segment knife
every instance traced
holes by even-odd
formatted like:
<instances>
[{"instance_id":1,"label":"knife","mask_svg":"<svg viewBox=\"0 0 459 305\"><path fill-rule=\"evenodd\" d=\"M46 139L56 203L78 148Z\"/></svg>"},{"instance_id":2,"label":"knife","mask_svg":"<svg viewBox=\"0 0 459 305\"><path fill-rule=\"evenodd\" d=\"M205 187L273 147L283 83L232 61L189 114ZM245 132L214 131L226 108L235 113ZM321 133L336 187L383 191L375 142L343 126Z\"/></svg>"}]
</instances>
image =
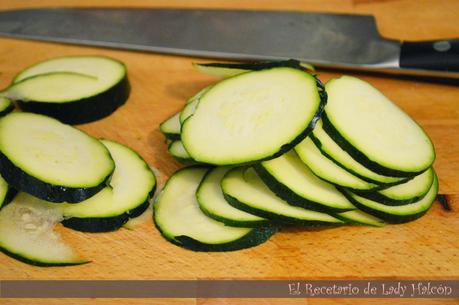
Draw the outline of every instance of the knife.
<instances>
[{"instance_id":1,"label":"knife","mask_svg":"<svg viewBox=\"0 0 459 305\"><path fill-rule=\"evenodd\" d=\"M450 39L433 41L405 42L383 38L378 32L373 16L285 11L218 10L210 9L162 9L140 8L41 8L32 9L0 11L0 35L13 37L56 42L184 55L239 60L277 60L293 58L322 67L373 71L443 78L459 79L459 39Z\"/></svg>"}]
</instances>

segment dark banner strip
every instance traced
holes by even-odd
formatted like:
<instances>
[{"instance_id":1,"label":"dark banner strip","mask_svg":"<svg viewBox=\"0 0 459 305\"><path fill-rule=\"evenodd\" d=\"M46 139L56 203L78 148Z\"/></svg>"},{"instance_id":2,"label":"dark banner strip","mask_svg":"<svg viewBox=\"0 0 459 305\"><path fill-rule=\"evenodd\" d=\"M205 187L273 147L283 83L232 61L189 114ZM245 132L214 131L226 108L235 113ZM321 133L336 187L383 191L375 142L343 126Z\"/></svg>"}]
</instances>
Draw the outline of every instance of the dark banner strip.
<instances>
[{"instance_id":1,"label":"dark banner strip","mask_svg":"<svg viewBox=\"0 0 459 305\"><path fill-rule=\"evenodd\" d=\"M159 280L124 280L120 281L110 280L5 280L0 282L0 298L7 298L459 298L459 280L424 280L420 281L412 280L335 280L297 280Z\"/></svg>"}]
</instances>

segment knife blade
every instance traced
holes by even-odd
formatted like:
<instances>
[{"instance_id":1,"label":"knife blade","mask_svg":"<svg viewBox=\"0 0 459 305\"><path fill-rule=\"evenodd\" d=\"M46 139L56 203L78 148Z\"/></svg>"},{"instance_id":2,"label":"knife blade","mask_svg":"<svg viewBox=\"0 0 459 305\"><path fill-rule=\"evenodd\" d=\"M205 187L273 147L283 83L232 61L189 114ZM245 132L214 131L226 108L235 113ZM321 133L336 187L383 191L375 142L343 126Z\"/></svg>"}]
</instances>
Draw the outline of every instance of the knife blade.
<instances>
[{"instance_id":1,"label":"knife blade","mask_svg":"<svg viewBox=\"0 0 459 305\"><path fill-rule=\"evenodd\" d=\"M375 71L446 78L459 78L459 39L417 42L404 42L383 38L378 32L373 16L285 11L220 10L210 9L162 9L140 8L42 8L34 9L0 11L0 35L5 36L56 42L193 56L239 60L277 60L293 58L322 67Z\"/></svg>"}]
</instances>

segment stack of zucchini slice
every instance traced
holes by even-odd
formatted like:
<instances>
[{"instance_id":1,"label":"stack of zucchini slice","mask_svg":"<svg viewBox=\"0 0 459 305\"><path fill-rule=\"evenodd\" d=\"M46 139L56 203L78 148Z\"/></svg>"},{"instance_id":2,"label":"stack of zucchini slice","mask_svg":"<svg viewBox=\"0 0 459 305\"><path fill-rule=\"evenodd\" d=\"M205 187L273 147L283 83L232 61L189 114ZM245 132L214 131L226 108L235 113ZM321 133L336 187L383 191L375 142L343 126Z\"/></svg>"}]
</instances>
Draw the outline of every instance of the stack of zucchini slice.
<instances>
[{"instance_id":1,"label":"stack of zucchini slice","mask_svg":"<svg viewBox=\"0 0 459 305\"><path fill-rule=\"evenodd\" d=\"M169 141L169 152L181 162L196 165L180 170L172 176L154 205L154 223L168 240L183 247L199 251L218 251L242 249L263 242L283 225L300 225L304 226L357 224L374 226L411 221L425 214L435 200L438 190L438 181L432 166L435 154L431 140L417 123L374 87L355 77L345 76L330 80L325 86L296 61L272 63L236 64L207 64L197 65L198 70L224 78L199 92L188 101L182 111L171 116L160 125L160 129Z\"/></svg>"},{"instance_id":2,"label":"stack of zucchini slice","mask_svg":"<svg viewBox=\"0 0 459 305\"><path fill-rule=\"evenodd\" d=\"M129 86L124 65L116 60L99 56L74 56L54 59L39 63L21 72L0 98L0 210L0 250L11 256L28 263L41 266L72 265L88 262L67 246L53 229L56 224L61 223L66 227L83 232L105 232L117 230L131 218L138 216L146 210L156 187L155 175L145 161L133 150L119 143L108 140L99 140L63 122L80 123L91 121L109 114L125 101L129 92ZM14 99L23 109L31 112L11 112L14 107L7 97ZM33 112L48 114L58 119Z\"/></svg>"},{"instance_id":3,"label":"stack of zucchini slice","mask_svg":"<svg viewBox=\"0 0 459 305\"><path fill-rule=\"evenodd\" d=\"M43 115L23 112L14 112L0 119L0 174L5 179L0 182L2 203L0 213L0 247L4 252L22 260L37 265L67 265L85 262L58 238L57 234L52 231L54 224L61 222L65 226L79 231L90 232L106 232L116 230L131 218L139 215L146 210L156 185L155 176L147 164L136 152L121 144L107 140L98 140L75 128ZM12 199L11 188L18 192ZM48 255L47 248L52 248Z\"/></svg>"}]
</instances>

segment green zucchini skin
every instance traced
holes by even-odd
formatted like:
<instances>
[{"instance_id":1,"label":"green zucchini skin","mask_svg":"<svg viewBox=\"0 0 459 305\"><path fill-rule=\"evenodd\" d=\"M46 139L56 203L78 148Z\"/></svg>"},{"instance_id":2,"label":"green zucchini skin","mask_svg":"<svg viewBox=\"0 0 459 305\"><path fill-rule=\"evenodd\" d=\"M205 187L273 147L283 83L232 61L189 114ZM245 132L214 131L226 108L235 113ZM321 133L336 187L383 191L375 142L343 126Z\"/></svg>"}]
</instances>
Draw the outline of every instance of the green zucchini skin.
<instances>
[{"instance_id":1,"label":"green zucchini skin","mask_svg":"<svg viewBox=\"0 0 459 305\"><path fill-rule=\"evenodd\" d=\"M158 200L153 203L153 222L155 226L164 238L173 244L186 249L202 252L215 252L234 251L252 247L264 243L274 234L279 231L280 227L276 225L268 224L268 225L256 228L251 228L250 232L237 239L228 242L211 244L202 242L185 235L172 235L161 228L156 221L156 217L158 213L158 208L159 202ZM208 171L211 167L203 166L193 166L189 167L183 168L175 172L167 182L163 189L163 193L167 190L168 184L172 183L173 179L185 171L189 170L200 169ZM161 198L161 194L160 196L157 198Z\"/></svg>"},{"instance_id":2,"label":"green zucchini skin","mask_svg":"<svg viewBox=\"0 0 459 305\"><path fill-rule=\"evenodd\" d=\"M168 124L176 118L173 118L179 116L180 113L176 113L165 119L161 124L160 122L159 128L160 132L166 137L166 140L174 141L179 140L181 140L180 133L180 128L171 130L167 128ZM179 120L179 118L176 119Z\"/></svg>"},{"instance_id":3,"label":"green zucchini skin","mask_svg":"<svg viewBox=\"0 0 459 305\"><path fill-rule=\"evenodd\" d=\"M223 223L228 226L237 227L253 228L258 227L269 225L273 222L267 219L251 220L243 220L226 217L220 215L216 213L209 210L206 205L201 203L200 194L201 189L203 186L207 177L211 175L213 170L218 168L214 168L209 170L204 176L196 192L196 197L199 204L199 208L204 214L210 218L214 219Z\"/></svg>"},{"instance_id":4,"label":"green zucchini skin","mask_svg":"<svg viewBox=\"0 0 459 305\"><path fill-rule=\"evenodd\" d=\"M165 135L166 140L172 141L176 141L181 140L180 134L168 133L163 133L164 137Z\"/></svg>"},{"instance_id":5,"label":"green zucchini skin","mask_svg":"<svg viewBox=\"0 0 459 305\"><path fill-rule=\"evenodd\" d=\"M240 250L256 246L266 242L269 238L280 230L279 226L272 225L262 226L263 227L254 228L251 232L239 239L232 242L219 245L220 244L206 244L199 241L188 236L176 236L174 240L166 237L169 241L176 245L186 248L190 250L202 252L223 252Z\"/></svg>"},{"instance_id":6,"label":"green zucchini skin","mask_svg":"<svg viewBox=\"0 0 459 305\"><path fill-rule=\"evenodd\" d=\"M106 177L99 185L93 187L83 188L75 188L56 185L44 182L27 173L12 163L4 154L0 152L0 171L3 178L14 188L28 193L34 196L47 201L59 203L61 202L74 203L78 203L94 195L106 186L111 177L111 174Z\"/></svg>"},{"instance_id":7,"label":"green zucchini skin","mask_svg":"<svg viewBox=\"0 0 459 305\"><path fill-rule=\"evenodd\" d=\"M169 154L173 156L177 161L184 165L190 166L195 165L203 164L204 163L200 163L191 158L192 157L188 155L187 157L183 156L179 156L179 155L174 153L172 149L173 146L175 141L174 142L173 140L168 146L168 150ZM180 135L178 140L176 140L176 141L180 141Z\"/></svg>"},{"instance_id":8,"label":"green zucchini skin","mask_svg":"<svg viewBox=\"0 0 459 305\"><path fill-rule=\"evenodd\" d=\"M66 227L78 231L84 232L95 233L108 232L115 231L122 227L130 218L134 218L141 215L142 213L146 211L150 204L150 200L156 192L157 184L156 181L153 186L149 192L146 198L136 207L125 212L121 214L110 217L88 217L84 218L80 217L73 217L62 220L62 224ZM129 149L132 153L145 162L145 166L150 170L143 158L139 154L133 150Z\"/></svg>"},{"instance_id":9,"label":"green zucchini skin","mask_svg":"<svg viewBox=\"0 0 459 305\"><path fill-rule=\"evenodd\" d=\"M329 213L337 213L347 211L346 209L342 209L329 207L323 205L306 199L298 195L291 190L286 186L278 181L262 166L262 165L258 164L253 166L256 172L261 179L271 191L291 205L292 205L320 212Z\"/></svg>"},{"instance_id":10,"label":"green zucchini skin","mask_svg":"<svg viewBox=\"0 0 459 305\"><path fill-rule=\"evenodd\" d=\"M370 221L363 221L355 219L351 217L347 217L346 215L341 215L345 213L335 213L337 214L333 214L333 216L345 222L345 224L359 225L362 226L381 227L382 227L386 224L383 220L379 220L373 219ZM355 211L362 212L362 211L355 210ZM368 215L371 216L373 215Z\"/></svg>"},{"instance_id":11,"label":"green zucchini skin","mask_svg":"<svg viewBox=\"0 0 459 305\"><path fill-rule=\"evenodd\" d=\"M427 213L428 209L419 213L406 216L395 216L392 214L384 213L384 212L371 209L361 204L345 193L345 191L342 193L357 207L361 210L367 213L375 216L387 222L387 223L398 224L409 222L417 219L421 217Z\"/></svg>"},{"instance_id":12,"label":"green zucchini skin","mask_svg":"<svg viewBox=\"0 0 459 305\"><path fill-rule=\"evenodd\" d=\"M298 69L303 70L311 70L306 68L306 66L302 65L300 61L292 59L287 60L279 61L263 61L257 62L235 63L215 63L195 64L195 65L207 68L219 68L240 70L255 71L273 68L278 67L289 67Z\"/></svg>"},{"instance_id":13,"label":"green zucchini skin","mask_svg":"<svg viewBox=\"0 0 459 305\"><path fill-rule=\"evenodd\" d=\"M417 196L406 200L398 200L387 197L382 194L378 192L361 192L354 190L352 190L352 192L362 197L387 205L396 206L400 206L413 203L423 198L425 194L421 196Z\"/></svg>"},{"instance_id":14,"label":"green zucchini skin","mask_svg":"<svg viewBox=\"0 0 459 305\"><path fill-rule=\"evenodd\" d=\"M418 172L407 172L393 169L385 167L370 159L365 155L357 149L342 136L339 132L332 124L328 118L325 111L322 117L324 131L344 150L350 154L353 158L369 169L373 171L382 175L397 177L405 177L410 178L422 173L424 171Z\"/></svg>"},{"instance_id":15,"label":"green zucchini skin","mask_svg":"<svg viewBox=\"0 0 459 305\"><path fill-rule=\"evenodd\" d=\"M2 203L0 203L0 210L11 202L17 194L18 192L17 190L11 187L9 187L7 192Z\"/></svg>"},{"instance_id":16,"label":"green zucchini skin","mask_svg":"<svg viewBox=\"0 0 459 305\"><path fill-rule=\"evenodd\" d=\"M234 207L252 214L265 218L269 219L275 223L287 225L296 225L312 227L324 226L329 227L333 227L343 225L339 223L334 223L312 220L303 220L295 219L266 211L260 210L252 207L242 202L230 195L224 193L224 197L228 202L230 204Z\"/></svg>"},{"instance_id":17,"label":"green zucchini skin","mask_svg":"<svg viewBox=\"0 0 459 305\"><path fill-rule=\"evenodd\" d=\"M17 260L27 264L39 267L47 267L68 266L73 266L86 264L92 262L90 261L86 261L84 260L76 262L56 263L48 262L46 263L33 260L27 258L18 254L9 251L3 247L0 246L0 251L6 255Z\"/></svg>"},{"instance_id":18,"label":"green zucchini skin","mask_svg":"<svg viewBox=\"0 0 459 305\"><path fill-rule=\"evenodd\" d=\"M267 220L255 221L245 221L247 222L241 221L234 221L214 214L209 211L201 206L200 207L201 211L207 216L210 218L214 219L223 223L226 225L234 227L251 227L255 228L263 226L268 224L272 221Z\"/></svg>"},{"instance_id":19,"label":"green zucchini skin","mask_svg":"<svg viewBox=\"0 0 459 305\"><path fill-rule=\"evenodd\" d=\"M126 74L118 83L108 90L99 94L76 101L64 103L49 103L37 101L27 101L27 102L20 100L16 101L19 107L24 111L38 113L53 117L67 124L80 124L92 122L108 116L125 103L129 96L130 92L130 83Z\"/></svg>"},{"instance_id":20,"label":"green zucchini skin","mask_svg":"<svg viewBox=\"0 0 459 305\"><path fill-rule=\"evenodd\" d=\"M0 117L4 116L13 111L15 108L14 104L10 101L8 99L9 103L8 106L7 106L2 110L0 110ZM0 98L1 100L1 96Z\"/></svg>"},{"instance_id":21,"label":"green zucchini skin","mask_svg":"<svg viewBox=\"0 0 459 305\"><path fill-rule=\"evenodd\" d=\"M374 180L364 176L343 165L339 162L337 161L330 155L324 150L322 148L322 144L319 139L315 137L313 133L312 132L309 136L314 143L319 149L323 155L345 170L349 172L359 178L367 182L377 184L375 185L379 185L372 190L381 190L389 187L392 186L404 183L410 180L414 177L407 177L398 181L390 183L386 183Z\"/></svg>"},{"instance_id":22,"label":"green zucchini skin","mask_svg":"<svg viewBox=\"0 0 459 305\"><path fill-rule=\"evenodd\" d=\"M421 217L426 214L432 205L435 201L437 196L433 196L433 199L428 208L418 213L407 215L396 215L388 213L378 210L370 208L354 199L346 190L340 189L344 196L350 201L358 208L363 211L369 214L379 218L387 222L388 223L397 224L409 222L417 219ZM433 187L435 187L435 193L439 192L438 191L438 181L439 180L435 179Z\"/></svg>"},{"instance_id":23,"label":"green zucchini skin","mask_svg":"<svg viewBox=\"0 0 459 305\"><path fill-rule=\"evenodd\" d=\"M126 223L130 218L134 218L138 216L144 212L148 207L150 203L150 196L154 193L154 189L153 189L148 199L141 204L135 208L122 214L116 216L110 217L88 218L82 218L74 217L62 220L62 224L66 227L75 230L83 232L96 233L116 231Z\"/></svg>"},{"instance_id":24,"label":"green zucchini skin","mask_svg":"<svg viewBox=\"0 0 459 305\"><path fill-rule=\"evenodd\" d=\"M66 227L79 231L84 232L96 233L115 231L124 225L130 218L134 218L140 215L147 209L150 204L150 200L155 192L156 188L156 183L147 199L137 207L120 215L115 216L111 217L89 218L82 218L74 217L62 220L62 224Z\"/></svg>"}]
</instances>

